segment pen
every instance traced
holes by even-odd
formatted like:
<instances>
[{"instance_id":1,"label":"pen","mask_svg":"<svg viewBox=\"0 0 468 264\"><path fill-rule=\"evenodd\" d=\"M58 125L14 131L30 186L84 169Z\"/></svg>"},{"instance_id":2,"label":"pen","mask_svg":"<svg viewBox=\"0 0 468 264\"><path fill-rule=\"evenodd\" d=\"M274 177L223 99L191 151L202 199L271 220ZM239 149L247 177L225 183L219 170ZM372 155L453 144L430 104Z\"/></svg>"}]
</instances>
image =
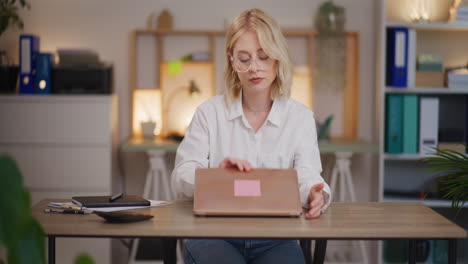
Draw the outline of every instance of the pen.
<instances>
[{"instance_id":1,"label":"pen","mask_svg":"<svg viewBox=\"0 0 468 264\"><path fill-rule=\"evenodd\" d=\"M66 209L52 209L46 208L48 209L44 209L44 212L49 213L55 213L72 214L89 214L93 212L90 210L84 210Z\"/></svg>"},{"instance_id":2,"label":"pen","mask_svg":"<svg viewBox=\"0 0 468 264\"><path fill-rule=\"evenodd\" d=\"M110 197L109 200L111 202L115 201L116 200L122 196L123 196L123 193L119 193L115 195Z\"/></svg>"}]
</instances>

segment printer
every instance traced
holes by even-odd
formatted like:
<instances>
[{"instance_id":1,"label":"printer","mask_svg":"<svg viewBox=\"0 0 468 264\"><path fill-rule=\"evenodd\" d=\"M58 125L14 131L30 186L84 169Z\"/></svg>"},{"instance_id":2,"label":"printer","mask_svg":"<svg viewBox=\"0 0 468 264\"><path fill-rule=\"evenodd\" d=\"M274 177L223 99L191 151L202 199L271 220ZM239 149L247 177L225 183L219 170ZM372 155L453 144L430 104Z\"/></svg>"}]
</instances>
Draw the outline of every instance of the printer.
<instances>
[{"instance_id":1,"label":"printer","mask_svg":"<svg viewBox=\"0 0 468 264\"><path fill-rule=\"evenodd\" d=\"M52 93L57 94L109 94L113 93L113 69L112 64L103 62L100 61L97 53L91 50L83 49L59 49L58 51L59 63L54 66L52 76L53 82L52 89Z\"/></svg>"}]
</instances>

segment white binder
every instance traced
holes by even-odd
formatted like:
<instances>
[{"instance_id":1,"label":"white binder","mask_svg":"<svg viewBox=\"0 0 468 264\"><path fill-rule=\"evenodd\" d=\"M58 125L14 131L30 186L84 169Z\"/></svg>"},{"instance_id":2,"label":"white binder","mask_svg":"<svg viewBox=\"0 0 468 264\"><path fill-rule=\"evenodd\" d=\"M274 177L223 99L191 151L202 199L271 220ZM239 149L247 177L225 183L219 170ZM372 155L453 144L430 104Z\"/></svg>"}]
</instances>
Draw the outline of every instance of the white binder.
<instances>
[{"instance_id":1,"label":"white binder","mask_svg":"<svg viewBox=\"0 0 468 264\"><path fill-rule=\"evenodd\" d=\"M438 143L438 134L439 112L439 97L421 97L420 102L420 115L419 132L420 130L419 145L420 155L427 156L434 153L436 151L432 148L436 148Z\"/></svg>"}]
</instances>

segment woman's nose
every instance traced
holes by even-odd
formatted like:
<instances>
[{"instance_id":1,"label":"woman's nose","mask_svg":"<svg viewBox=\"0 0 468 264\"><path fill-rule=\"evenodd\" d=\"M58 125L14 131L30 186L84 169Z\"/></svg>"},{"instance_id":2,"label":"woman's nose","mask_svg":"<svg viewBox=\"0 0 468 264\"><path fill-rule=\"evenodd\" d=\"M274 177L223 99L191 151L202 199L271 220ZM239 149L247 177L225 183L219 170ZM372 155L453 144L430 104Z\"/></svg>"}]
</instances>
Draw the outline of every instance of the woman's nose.
<instances>
[{"instance_id":1,"label":"woman's nose","mask_svg":"<svg viewBox=\"0 0 468 264\"><path fill-rule=\"evenodd\" d=\"M253 72L261 70L263 70L263 69L259 64L257 59L254 59L251 61L250 70Z\"/></svg>"}]
</instances>

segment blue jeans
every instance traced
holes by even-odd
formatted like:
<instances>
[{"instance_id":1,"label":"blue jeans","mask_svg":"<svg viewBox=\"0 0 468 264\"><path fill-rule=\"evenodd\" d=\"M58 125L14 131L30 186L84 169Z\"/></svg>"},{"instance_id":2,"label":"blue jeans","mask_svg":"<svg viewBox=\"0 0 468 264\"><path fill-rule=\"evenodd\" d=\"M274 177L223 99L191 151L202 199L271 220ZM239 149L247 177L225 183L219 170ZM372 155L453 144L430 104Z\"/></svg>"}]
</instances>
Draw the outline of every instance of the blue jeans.
<instances>
[{"instance_id":1,"label":"blue jeans","mask_svg":"<svg viewBox=\"0 0 468 264\"><path fill-rule=\"evenodd\" d=\"M209 264L213 263L220 264L229 264L233 263L240 264L273 264L278 263L304 264L305 262L301 248L296 240L255 240L233 239L190 239L185 243L184 256L185 264Z\"/></svg>"}]
</instances>

